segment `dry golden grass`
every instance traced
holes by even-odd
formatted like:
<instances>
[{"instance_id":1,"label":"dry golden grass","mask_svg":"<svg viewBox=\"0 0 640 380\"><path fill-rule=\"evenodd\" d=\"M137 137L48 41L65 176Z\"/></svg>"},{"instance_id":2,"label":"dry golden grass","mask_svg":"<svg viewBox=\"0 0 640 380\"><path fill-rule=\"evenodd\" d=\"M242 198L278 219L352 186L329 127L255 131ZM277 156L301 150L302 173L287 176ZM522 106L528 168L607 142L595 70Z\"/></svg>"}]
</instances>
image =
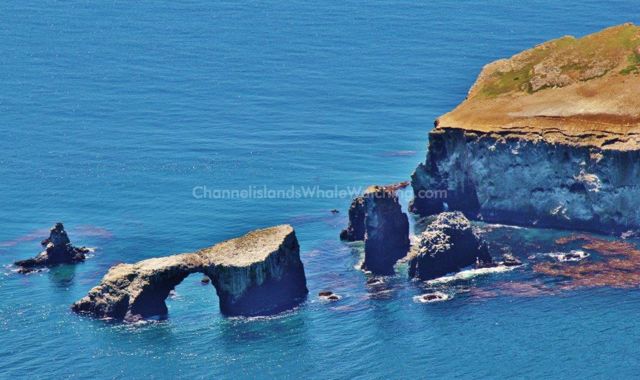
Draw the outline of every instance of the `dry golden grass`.
<instances>
[{"instance_id":1,"label":"dry golden grass","mask_svg":"<svg viewBox=\"0 0 640 380\"><path fill-rule=\"evenodd\" d=\"M565 37L542 44L518 54L509 59L497 61L485 66L465 101L452 111L440 117L437 123L439 129L456 128L491 134L498 138L520 138L620 150L640 149L640 28L631 24L623 24L581 38Z\"/></svg>"}]
</instances>

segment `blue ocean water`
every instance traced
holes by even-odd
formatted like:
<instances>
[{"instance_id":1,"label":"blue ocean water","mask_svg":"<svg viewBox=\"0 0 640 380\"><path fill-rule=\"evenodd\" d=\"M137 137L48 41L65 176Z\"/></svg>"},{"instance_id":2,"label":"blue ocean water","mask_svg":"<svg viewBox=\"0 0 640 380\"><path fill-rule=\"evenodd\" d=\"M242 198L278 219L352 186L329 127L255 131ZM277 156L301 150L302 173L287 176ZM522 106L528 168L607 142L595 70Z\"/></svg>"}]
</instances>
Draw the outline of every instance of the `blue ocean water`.
<instances>
[{"instance_id":1,"label":"blue ocean water","mask_svg":"<svg viewBox=\"0 0 640 380\"><path fill-rule=\"evenodd\" d=\"M550 295L456 296L451 301L426 306L412 301L422 290L402 274L389 279L384 292L367 288L364 274L355 269L360 248L339 243L337 235L345 223L349 198L326 196L268 199L196 199L193 188L227 189L313 187L329 190L406 180L425 155L427 135L435 118L461 102L483 64L565 34L582 35L619 23L640 21L639 7L625 1L584 1L568 5L554 1L416 2L398 1L354 2L210 2L198 0L183 2L39 2L6 0L0 3L0 250L0 378L408 378L526 378L635 377L640 369L638 356L640 296L636 290L597 288ZM114 263L194 250L254 229L287 222L296 227L311 293L307 302L290 313L267 319L233 319L221 317L213 287L200 285L198 276L187 277L168 304L171 313L166 321L139 326L114 325L73 315L68 306L87 292ZM36 254L49 226L63 220L75 244L97 247L88 262L23 277L10 271L9 263ZM564 233L540 230L518 230L513 249L525 257ZM522 275L516 272L473 279L466 286L491 287ZM336 304L321 303L314 294L328 288L345 297ZM344 212L332 216L333 207Z\"/></svg>"}]
</instances>

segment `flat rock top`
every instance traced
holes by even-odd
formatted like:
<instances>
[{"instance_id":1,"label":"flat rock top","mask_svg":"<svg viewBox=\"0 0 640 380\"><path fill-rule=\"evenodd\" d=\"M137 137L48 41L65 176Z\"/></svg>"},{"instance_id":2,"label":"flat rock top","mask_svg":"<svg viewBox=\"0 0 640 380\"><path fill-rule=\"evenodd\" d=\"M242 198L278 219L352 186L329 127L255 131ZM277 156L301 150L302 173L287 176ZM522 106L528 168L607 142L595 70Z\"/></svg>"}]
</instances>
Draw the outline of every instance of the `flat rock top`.
<instances>
[{"instance_id":1,"label":"flat rock top","mask_svg":"<svg viewBox=\"0 0 640 380\"><path fill-rule=\"evenodd\" d=\"M617 150L631 150L640 149L640 27L630 24L622 24L578 39L568 36L547 42L506 59L496 61L485 66L469 92L467 99L456 108L438 119L435 131L454 128L532 140Z\"/></svg>"},{"instance_id":2,"label":"flat rock top","mask_svg":"<svg viewBox=\"0 0 640 380\"><path fill-rule=\"evenodd\" d=\"M203 266L218 265L244 267L265 260L269 255L278 250L288 236L294 232L293 227L289 225L280 225L272 227L253 231L245 235L219 243L211 247L200 250L194 253L186 253L147 259L133 264L120 264L112 267L104 277L103 282L117 282L134 272L143 275L149 275L160 272L178 270L192 270Z\"/></svg>"},{"instance_id":3,"label":"flat rock top","mask_svg":"<svg viewBox=\"0 0 640 380\"><path fill-rule=\"evenodd\" d=\"M196 252L199 255L209 264L231 266L247 266L257 262L263 261L272 253L277 251L288 235L294 232L293 227L289 225L280 225L272 227L253 231L241 237L228 240Z\"/></svg>"}]
</instances>

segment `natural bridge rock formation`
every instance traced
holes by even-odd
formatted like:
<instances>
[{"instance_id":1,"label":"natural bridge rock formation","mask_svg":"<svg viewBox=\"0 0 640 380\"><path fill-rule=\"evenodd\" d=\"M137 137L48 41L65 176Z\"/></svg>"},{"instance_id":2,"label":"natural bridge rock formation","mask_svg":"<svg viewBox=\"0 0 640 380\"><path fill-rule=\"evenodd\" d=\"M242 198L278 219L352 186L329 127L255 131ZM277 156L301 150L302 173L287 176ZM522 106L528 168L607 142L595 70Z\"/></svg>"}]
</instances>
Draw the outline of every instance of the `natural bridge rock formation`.
<instances>
[{"instance_id":1,"label":"natural bridge rock formation","mask_svg":"<svg viewBox=\"0 0 640 380\"><path fill-rule=\"evenodd\" d=\"M219 297L221 311L227 315L241 315L248 316L273 314L290 308L301 302L308 293L303 265L299 255L299 245L293 228L287 224L251 232L241 237L223 242L196 252L149 259L133 264L120 264L112 267L97 286L90 290L89 294L71 306L74 311L93 315L97 317L131 321L147 317L168 314L165 300L171 290L190 274L200 272L208 276Z\"/></svg>"},{"instance_id":2,"label":"natural bridge rock formation","mask_svg":"<svg viewBox=\"0 0 640 380\"><path fill-rule=\"evenodd\" d=\"M19 272L24 273L28 273L43 267L61 264L70 264L85 261L85 254L90 250L84 247L76 247L72 245L62 223L58 222L50 229L50 234L48 238L43 240L40 244L46 249L32 259L28 259L15 262L16 266L20 267Z\"/></svg>"},{"instance_id":3,"label":"natural bridge rock formation","mask_svg":"<svg viewBox=\"0 0 640 380\"><path fill-rule=\"evenodd\" d=\"M426 162L417 168L412 178L415 197L411 210L423 215L435 214L447 209L463 211L469 217L498 222L564 228L574 228L615 233L640 227L640 183L640 27L625 23L582 38L565 37L545 43L506 59L494 62L484 67L464 102L452 111L440 117L430 135ZM447 195L436 197L421 196L434 193Z\"/></svg>"},{"instance_id":4,"label":"natural bridge rock formation","mask_svg":"<svg viewBox=\"0 0 640 380\"><path fill-rule=\"evenodd\" d=\"M420 241L417 252L409 258L409 276L423 280L427 280L443 276L449 273L456 272L465 267L476 264L489 265L492 261L486 242L477 235L468 219L461 212L446 212L438 215L434 221L430 223L420 237Z\"/></svg>"}]
</instances>

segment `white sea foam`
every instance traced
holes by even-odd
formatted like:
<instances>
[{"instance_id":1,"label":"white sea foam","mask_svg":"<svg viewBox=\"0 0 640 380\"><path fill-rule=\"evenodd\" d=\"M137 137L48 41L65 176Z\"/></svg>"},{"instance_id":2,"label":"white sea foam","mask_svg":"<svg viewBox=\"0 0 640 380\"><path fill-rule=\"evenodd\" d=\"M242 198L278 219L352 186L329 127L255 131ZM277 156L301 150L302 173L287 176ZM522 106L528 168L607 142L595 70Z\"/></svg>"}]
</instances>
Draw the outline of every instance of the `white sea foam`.
<instances>
[{"instance_id":1,"label":"white sea foam","mask_svg":"<svg viewBox=\"0 0 640 380\"><path fill-rule=\"evenodd\" d=\"M503 224L495 223L485 223L484 225L485 227L496 228L507 228L519 230L526 228L521 226Z\"/></svg>"},{"instance_id":2,"label":"white sea foam","mask_svg":"<svg viewBox=\"0 0 640 380\"><path fill-rule=\"evenodd\" d=\"M441 277L431 280L424 282L429 285L440 284L444 284L460 280L468 280L476 277L490 274L507 272L519 267L521 266L509 266L499 265L499 266L487 268L483 268L464 270L459 272L452 275Z\"/></svg>"},{"instance_id":3,"label":"white sea foam","mask_svg":"<svg viewBox=\"0 0 640 380\"><path fill-rule=\"evenodd\" d=\"M581 250L572 250L568 253L562 252L553 252L546 255L558 261L563 262L575 262L583 260L590 256L589 254Z\"/></svg>"},{"instance_id":4,"label":"white sea foam","mask_svg":"<svg viewBox=\"0 0 640 380\"><path fill-rule=\"evenodd\" d=\"M416 296L413 297L414 302L419 303L431 303L447 301L453 297L443 292L431 292L433 293L428 293ZM431 299L429 299L429 295L430 296L434 297Z\"/></svg>"}]
</instances>

